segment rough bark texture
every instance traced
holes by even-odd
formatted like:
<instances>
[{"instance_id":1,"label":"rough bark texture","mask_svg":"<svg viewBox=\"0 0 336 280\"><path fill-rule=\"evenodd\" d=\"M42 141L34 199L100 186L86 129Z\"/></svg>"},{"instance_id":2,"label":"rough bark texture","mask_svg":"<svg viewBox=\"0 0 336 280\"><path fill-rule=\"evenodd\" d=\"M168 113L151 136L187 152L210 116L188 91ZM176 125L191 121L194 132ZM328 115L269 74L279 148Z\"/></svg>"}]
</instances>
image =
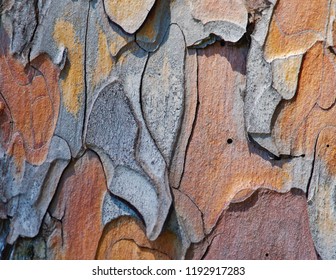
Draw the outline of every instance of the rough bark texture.
<instances>
[{"instance_id":1,"label":"rough bark texture","mask_svg":"<svg viewBox=\"0 0 336 280\"><path fill-rule=\"evenodd\" d=\"M336 108L336 0L146 0L142 1L114 0L58 0L1 0L0 8L0 258L5 259L325 259L336 259Z\"/></svg>"}]
</instances>

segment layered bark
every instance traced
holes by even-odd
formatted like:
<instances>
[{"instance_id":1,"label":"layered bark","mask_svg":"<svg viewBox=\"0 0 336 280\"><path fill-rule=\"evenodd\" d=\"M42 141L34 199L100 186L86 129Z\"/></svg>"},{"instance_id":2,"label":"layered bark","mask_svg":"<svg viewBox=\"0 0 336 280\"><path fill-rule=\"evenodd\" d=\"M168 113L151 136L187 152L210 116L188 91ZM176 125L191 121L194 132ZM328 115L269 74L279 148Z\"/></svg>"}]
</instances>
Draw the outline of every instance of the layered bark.
<instances>
[{"instance_id":1,"label":"layered bark","mask_svg":"<svg viewBox=\"0 0 336 280\"><path fill-rule=\"evenodd\" d=\"M214 1L174 0L119 1L113 0L84 1L3 0L0 6L0 254L3 259L328 259L336 259L335 172L334 163L336 78L335 31L336 1L268 0L229 0Z\"/></svg>"}]
</instances>

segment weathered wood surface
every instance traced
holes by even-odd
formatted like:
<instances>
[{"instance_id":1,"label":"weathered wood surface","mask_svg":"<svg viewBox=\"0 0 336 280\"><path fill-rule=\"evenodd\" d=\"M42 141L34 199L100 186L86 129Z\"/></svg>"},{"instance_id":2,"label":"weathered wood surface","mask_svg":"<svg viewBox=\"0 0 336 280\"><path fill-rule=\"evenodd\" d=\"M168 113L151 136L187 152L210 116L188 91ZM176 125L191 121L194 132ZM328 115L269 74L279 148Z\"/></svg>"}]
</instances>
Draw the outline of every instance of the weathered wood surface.
<instances>
[{"instance_id":1,"label":"weathered wood surface","mask_svg":"<svg viewBox=\"0 0 336 280\"><path fill-rule=\"evenodd\" d=\"M335 169L336 121L336 0L219 0L162 0L128 1L113 0L79 1L2 0L0 5L0 255L2 259L330 259L336 259Z\"/></svg>"}]
</instances>

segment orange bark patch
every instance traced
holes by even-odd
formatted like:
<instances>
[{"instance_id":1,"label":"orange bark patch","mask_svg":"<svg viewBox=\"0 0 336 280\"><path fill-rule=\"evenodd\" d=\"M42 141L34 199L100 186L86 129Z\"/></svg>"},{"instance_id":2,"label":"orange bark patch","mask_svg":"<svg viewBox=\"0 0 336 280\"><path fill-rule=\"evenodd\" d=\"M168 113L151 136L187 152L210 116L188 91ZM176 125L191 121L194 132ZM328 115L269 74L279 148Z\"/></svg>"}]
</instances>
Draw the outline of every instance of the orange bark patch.
<instances>
[{"instance_id":1,"label":"orange bark patch","mask_svg":"<svg viewBox=\"0 0 336 280\"><path fill-rule=\"evenodd\" d=\"M281 110L274 126L273 132L273 136L282 153L290 153L294 155L306 154L312 156L314 151L315 141L319 133L324 127L336 125L336 120L335 118L336 110L335 106L331 106L335 103L336 89L336 82L335 78L336 72L334 56L327 50L323 48L322 43L316 43L307 53L304 57L296 95L291 101L284 101L281 105Z\"/></svg>"},{"instance_id":2,"label":"orange bark patch","mask_svg":"<svg viewBox=\"0 0 336 280\"><path fill-rule=\"evenodd\" d=\"M52 206L52 215L62 221L63 242L54 244L55 259L94 259L99 239L103 230L102 219L102 209L103 197L107 189L106 181L103 167L97 155L88 150L75 164L70 166L63 174L59 187L59 191L56 196Z\"/></svg>"},{"instance_id":3,"label":"orange bark patch","mask_svg":"<svg viewBox=\"0 0 336 280\"><path fill-rule=\"evenodd\" d=\"M41 164L45 161L48 151L50 142L54 132L58 116L60 101L60 97L58 85L59 69L54 65L47 55L41 55L26 66L23 65L8 53L9 40L3 29L1 29L0 66L1 71L0 82L0 89L1 95L0 100L3 108L0 113L1 127L5 129L1 133L1 144L14 158L16 162L26 160L30 163L37 165ZM21 144L24 150L13 147Z\"/></svg>"},{"instance_id":4,"label":"orange bark patch","mask_svg":"<svg viewBox=\"0 0 336 280\"><path fill-rule=\"evenodd\" d=\"M180 245L175 234L167 230L162 233L156 241L149 241L145 234L144 227L140 223L129 217L122 217L111 222L105 226L98 248L96 258L99 259L132 259L137 260L150 259L154 260L155 259L176 259Z\"/></svg>"},{"instance_id":5,"label":"orange bark patch","mask_svg":"<svg viewBox=\"0 0 336 280\"><path fill-rule=\"evenodd\" d=\"M323 40L326 35L326 26L328 19L329 0L314 0L310 1L294 0L292 1L278 1L272 18L268 35L265 47L265 56L266 60L271 61L277 58L281 58L304 53L308 49L318 40Z\"/></svg>"},{"instance_id":6,"label":"orange bark patch","mask_svg":"<svg viewBox=\"0 0 336 280\"><path fill-rule=\"evenodd\" d=\"M238 89L238 85L244 84L245 50L229 46L221 47L219 43L214 45L199 51L198 62L198 80L199 102L195 125L186 155L185 170L181 182L180 191L186 194L196 204L203 214L205 232L209 233L219 217L221 212L226 208L232 199L242 200L245 196L249 196L251 192L241 192L245 189L269 188L283 192L291 180L291 166L286 161L282 166L278 166L270 161L264 159L258 155L258 151L249 144L245 136L243 112L243 103Z\"/></svg>"}]
</instances>

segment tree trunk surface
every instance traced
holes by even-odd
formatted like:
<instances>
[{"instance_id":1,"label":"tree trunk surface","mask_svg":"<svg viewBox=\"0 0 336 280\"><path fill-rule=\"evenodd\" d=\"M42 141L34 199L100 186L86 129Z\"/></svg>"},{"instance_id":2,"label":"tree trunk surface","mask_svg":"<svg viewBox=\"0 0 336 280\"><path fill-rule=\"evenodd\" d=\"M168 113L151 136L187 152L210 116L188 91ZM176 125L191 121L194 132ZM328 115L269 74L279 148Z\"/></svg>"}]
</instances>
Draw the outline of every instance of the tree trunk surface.
<instances>
[{"instance_id":1,"label":"tree trunk surface","mask_svg":"<svg viewBox=\"0 0 336 280\"><path fill-rule=\"evenodd\" d=\"M331 259L336 259L336 71L336 0L145 0L141 1L117 0L0 0L0 259Z\"/></svg>"}]
</instances>

